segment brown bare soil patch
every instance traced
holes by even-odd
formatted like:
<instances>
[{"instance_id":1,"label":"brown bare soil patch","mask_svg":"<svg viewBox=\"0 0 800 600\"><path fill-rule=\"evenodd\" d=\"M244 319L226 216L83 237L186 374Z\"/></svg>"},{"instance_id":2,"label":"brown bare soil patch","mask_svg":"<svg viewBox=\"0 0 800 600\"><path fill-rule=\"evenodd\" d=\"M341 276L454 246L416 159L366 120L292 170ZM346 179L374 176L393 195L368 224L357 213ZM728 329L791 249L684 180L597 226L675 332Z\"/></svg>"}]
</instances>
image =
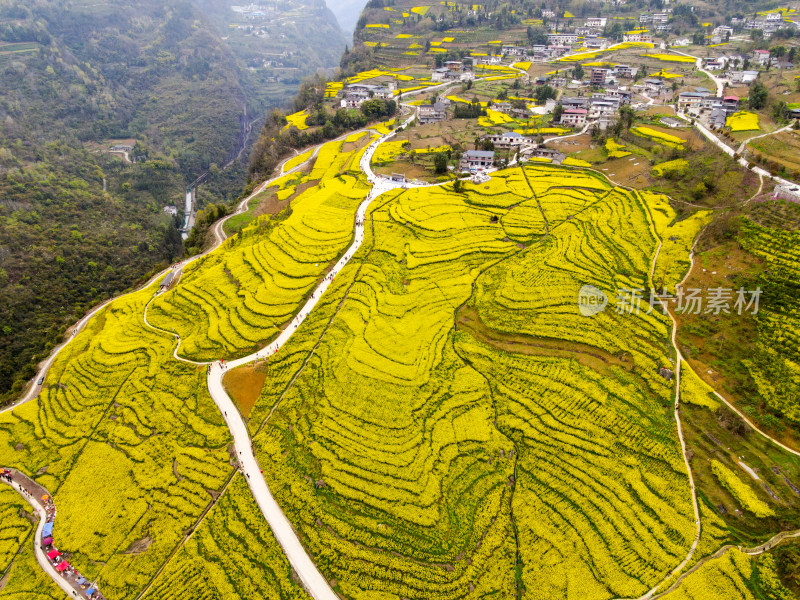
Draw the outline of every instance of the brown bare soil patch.
<instances>
[{"instance_id":1,"label":"brown bare soil patch","mask_svg":"<svg viewBox=\"0 0 800 600\"><path fill-rule=\"evenodd\" d=\"M624 185L640 189L651 185L648 176L651 167L650 163L645 157L634 155L625 157L616 159L611 159L604 163L602 172L615 182Z\"/></svg>"},{"instance_id":2,"label":"brown bare soil patch","mask_svg":"<svg viewBox=\"0 0 800 600\"><path fill-rule=\"evenodd\" d=\"M550 146L568 154L587 150L592 147L592 140L591 135L587 134L577 136L564 139L555 139L548 142L548 146Z\"/></svg>"},{"instance_id":3,"label":"brown bare soil patch","mask_svg":"<svg viewBox=\"0 0 800 600\"><path fill-rule=\"evenodd\" d=\"M260 394L267 376L266 372L253 365L246 365L225 373L223 380L223 384L227 392L237 405L244 418L248 417Z\"/></svg>"},{"instance_id":4,"label":"brown bare soil patch","mask_svg":"<svg viewBox=\"0 0 800 600\"><path fill-rule=\"evenodd\" d=\"M130 547L123 553L127 554L137 555L146 551L152 543L153 539L147 536L143 538L132 543Z\"/></svg>"}]
</instances>

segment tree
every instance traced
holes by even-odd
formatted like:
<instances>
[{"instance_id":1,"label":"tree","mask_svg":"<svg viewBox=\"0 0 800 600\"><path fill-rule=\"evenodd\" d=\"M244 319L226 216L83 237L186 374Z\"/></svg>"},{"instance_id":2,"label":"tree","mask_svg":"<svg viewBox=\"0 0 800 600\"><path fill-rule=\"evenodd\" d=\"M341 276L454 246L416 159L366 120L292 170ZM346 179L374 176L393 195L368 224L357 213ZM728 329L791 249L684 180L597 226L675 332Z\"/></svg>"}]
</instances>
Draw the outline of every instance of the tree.
<instances>
[{"instance_id":1,"label":"tree","mask_svg":"<svg viewBox=\"0 0 800 600\"><path fill-rule=\"evenodd\" d=\"M693 195L696 200L700 199L706 194L707 190L707 186L703 182L699 182L693 190Z\"/></svg>"},{"instance_id":2,"label":"tree","mask_svg":"<svg viewBox=\"0 0 800 600\"><path fill-rule=\"evenodd\" d=\"M766 105L768 97L768 90L764 84L758 81L751 85L748 100L749 107L756 110L763 108Z\"/></svg>"},{"instance_id":3,"label":"tree","mask_svg":"<svg viewBox=\"0 0 800 600\"><path fill-rule=\"evenodd\" d=\"M552 116L552 121L555 123L559 123L564 110L563 106L561 104L557 104L553 111Z\"/></svg>"},{"instance_id":4,"label":"tree","mask_svg":"<svg viewBox=\"0 0 800 600\"><path fill-rule=\"evenodd\" d=\"M547 99L555 99L557 96L557 91L552 87L548 85L543 85L537 87L534 94L538 105L544 104Z\"/></svg>"},{"instance_id":5,"label":"tree","mask_svg":"<svg viewBox=\"0 0 800 600\"><path fill-rule=\"evenodd\" d=\"M620 122L626 131L627 130L630 129L635 115L635 112L631 106L627 105L624 105L619 108Z\"/></svg>"},{"instance_id":6,"label":"tree","mask_svg":"<svg viewBox=\"0 0 800 600\"><path fill-rule=\"evenodd\" d=\"M585 74L584 71L583 67L581 64L577 64L572 70L573 78L577 80L582 80Z\"/></svg>"},{"instance_id":7,"label":"tree","mask_svg":"<svg viewBox=\"0 0 800 600\"><path fill-rule=\"evenodd\" d=\"M786 102L782 101L778 101L773 104L772 117L777 121L786 121L789 115L789 111Z\"/></svg>"},{"instance_id":8,"label":"tree","mask_svg":"<svg viewBox=\"0 0 800 600\"><path fill-rule=\"evenodd\" d=\"M536 28L529 26L527 30L527 34L528 40L531 45L547 45L547 32L541 27L536 27Z\"/></svg>"},{"instance_id":9,"label":"tree","mask_svg":"<svg viewBox=\"0 0 800 600\"><path fill-rule=\"evenodd\" d=\"M438 152L434 154L434 168L436 174L443 174L447 172L447 155L442 152Z\"/></svg>"}]
</instances>

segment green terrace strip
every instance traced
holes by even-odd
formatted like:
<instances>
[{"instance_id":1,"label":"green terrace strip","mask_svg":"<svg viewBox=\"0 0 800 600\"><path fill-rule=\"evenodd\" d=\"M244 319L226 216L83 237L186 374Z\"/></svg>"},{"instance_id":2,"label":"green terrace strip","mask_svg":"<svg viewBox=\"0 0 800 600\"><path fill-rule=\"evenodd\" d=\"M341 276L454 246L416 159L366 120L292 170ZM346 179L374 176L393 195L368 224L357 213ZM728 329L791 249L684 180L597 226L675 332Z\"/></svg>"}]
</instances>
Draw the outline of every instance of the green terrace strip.
<instances>
[{"instance_id":1,"label":"green terrace strip","mask_svg":"<svg viewBox=\"0 0 800 600\"><path fill-rule=\"evenodd\" d=\"M366 196L369 186L358 171L359 150L342 151L345 140L329 142L322 147L309 174L277 192L279 198L294 197L289 208L274 219L260 219L248 226L237 236L227 241L223 251L216 252L188 267L175 288L156 299L148 312L148 318L153 325L166 330L175 330L181 337L181 355L194 360L209 360L249 353L261 347L290 321L300 301L307 296L352 239L353 221L356 209Z\"/></svg>"}]
</instances>

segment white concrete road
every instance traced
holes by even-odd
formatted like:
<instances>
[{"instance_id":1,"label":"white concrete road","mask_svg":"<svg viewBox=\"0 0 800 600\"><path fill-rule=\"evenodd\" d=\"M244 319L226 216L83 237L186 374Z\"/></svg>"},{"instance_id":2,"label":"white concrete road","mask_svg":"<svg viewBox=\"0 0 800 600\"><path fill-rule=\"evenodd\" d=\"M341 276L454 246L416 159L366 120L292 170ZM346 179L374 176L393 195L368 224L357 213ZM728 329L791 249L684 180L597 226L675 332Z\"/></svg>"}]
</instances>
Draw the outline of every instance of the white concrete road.
<instances>
[{"instance_id":1,"label":"white concrete road","mask_svg":"<svg viewBox=\"0 0 800 600\"><path fill-rule=\"evenodd\" d=\"M373 186L365 199L358 207L355 218L353 242L329 273L316 288L290 324L270 345L248 356L226 362L224 368L219 361L210 364L207 380L209 393L222 414L233 438L236 453L250 489L259 507L292 566L308 592L314 600L335 600L337 596L306 551L293 528L272 495L253 451L253 445L246 425L235 404L225 390L222 381L225 371L263 358L274 353L288 341L310 313L336 276L355 254L364 240L364 226L367 209L376 198L385 192L404 185L374 174L370 166L372 155L379 144L396 134L392 132L371 144L364 153L360 166ZM414 114L404 124L414 119Z\"/></svg>"},{"instance_id":2,"label":"white concrete road","mask_svg":"<svg viewBox=\"0 0 800 600\"><path fill-rule=\"evenodd\" d=\"M233 437L238 460L253 495L261 511L264 515L275 537L282 548L305 588L315 600L339 600L337 596L305 550L292 526L273 497L265 480L254 454L247 427L236 406L224 390L222 383L223 370L219 363L215 363L210 366L208 376L208 388L215 402L223 414L226 423Z\"/></svg>"},{"instance_id":3,"label":"white concrete road","mask_svg":"<svg viewBox=\"0 0 800 600\"><path fill-rule=\"evenodd\" d=\"M76 596L74 588L58 573L41 546L42 534L43 527L47 520L47 514L45 509L40 502L29 493L25 492L18 483L12 482L10 485L29 503L39 517L39 520L34 535L33 543L36 559L43 571L52 578L55 583L71 598Z\"/></svg>"}]
</instances>

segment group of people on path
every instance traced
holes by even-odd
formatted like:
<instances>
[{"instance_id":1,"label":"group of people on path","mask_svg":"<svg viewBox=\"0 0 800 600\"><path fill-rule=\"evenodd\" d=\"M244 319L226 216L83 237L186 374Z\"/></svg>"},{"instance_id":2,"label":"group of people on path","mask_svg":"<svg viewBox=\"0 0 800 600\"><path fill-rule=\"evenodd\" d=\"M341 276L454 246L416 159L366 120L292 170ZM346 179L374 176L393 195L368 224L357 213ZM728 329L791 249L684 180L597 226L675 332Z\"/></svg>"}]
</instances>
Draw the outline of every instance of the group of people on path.
<instances>
[{"instance_id":1,"label":"group of people on path","mask_svg":"<svg viewBox=\"0 0 800 600\"><path fill-rule=\"evenodd\" d=\"M80 574L66 559L58 549L54 546L53 531L56 514L56 508L52 497L45 489L23 474L13 469L5 468L0 468L0 481L8 483L29 500L30 505L38 505L43 509L45 516L39 541L41 551L53 567L70 586L73 597L94 600L106 600L92 583Z\"/></svg>"}]
</instances>

